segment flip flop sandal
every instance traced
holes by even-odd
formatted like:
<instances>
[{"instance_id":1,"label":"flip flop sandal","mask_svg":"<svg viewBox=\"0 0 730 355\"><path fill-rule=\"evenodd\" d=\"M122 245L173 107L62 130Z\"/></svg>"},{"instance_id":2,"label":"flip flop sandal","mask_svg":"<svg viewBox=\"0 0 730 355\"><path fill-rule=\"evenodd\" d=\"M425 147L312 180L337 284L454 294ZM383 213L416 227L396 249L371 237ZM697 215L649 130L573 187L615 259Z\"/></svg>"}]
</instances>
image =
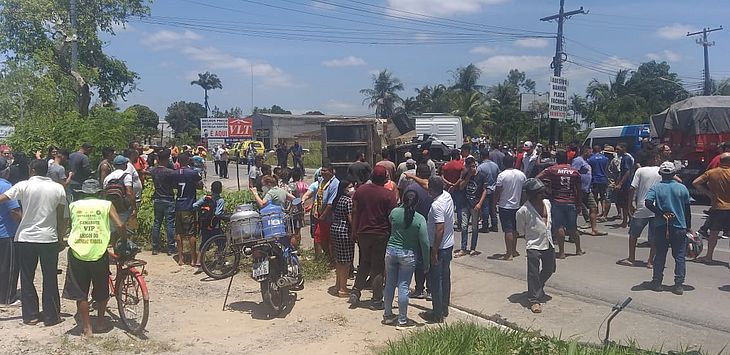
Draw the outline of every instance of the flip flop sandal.
<instances>
[{"instance_id":1,"label":"flip flop sandal","mask_svg":"<svg viewBox=\"0 0 730 355\"><path fill-rule=\"evenodd\" d=\"M27 321L23 321L23 324L28 325L36 325L42 321L38 318L36 318Z\"/></svg>"},{"instance_id":2,"label":"flip flop sandal","mask_svg":"<svg viewBox=\"0 0 730 355\"><path fill-rule=\"evenodd\" d=\"M633 267L634 265L634 263L633 263L627 259L623 259L616 262L617 265Z\"/></svg>"},{"instance_id":3,"label":"flip flop sandal","mask_svg":"<svg viewBox=\"0 0 730 355\"><path fill-rule=\"evenodd\" d=\"M594 236L605 236L609 234L606 232L597 232L595 233L588 233L589 235Z\"/></svg>"}]
</instances>

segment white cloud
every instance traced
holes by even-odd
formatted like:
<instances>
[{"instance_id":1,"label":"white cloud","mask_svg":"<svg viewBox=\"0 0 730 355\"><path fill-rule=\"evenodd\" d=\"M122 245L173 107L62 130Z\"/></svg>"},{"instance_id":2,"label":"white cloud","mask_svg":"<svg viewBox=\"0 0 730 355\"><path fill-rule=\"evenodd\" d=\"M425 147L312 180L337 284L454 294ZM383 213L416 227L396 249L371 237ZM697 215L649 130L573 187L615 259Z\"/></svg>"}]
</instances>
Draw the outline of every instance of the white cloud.
<instances>
[{"instance_id":1,"label":"white cloud","mask_svg":"<svg viewBox=\"0 0 730 355\"><path fill-rule=\"evenodd\" d=\"M550 42L546 39L542 38L526 38L524 39L520 39L515 41L514 43L516 46L530 48L544 48L548 46Z\"/></svg>"},{"instance_id":2,"label":"white cloud","mask_svg":"<svg viewBox=\"0 0 730 355\"><path fill-rule=\"evenodd\" d=\"M656 53L649 53L645 56L649 59L652 60L662 61L677 62L681 60L681 56L677 53L670 50L663 50L663 51Z\"/></svg>"},{"instance_id":3,"label":"white cloud","mask_svg":"<svg viewBox=\"0 0 730 355\"><path fill-rule=\"evenodd\" d=\"M521 71L533 71L539 69L549 70L549 66L551 61L551 57L539 56L524 56L498 55L489 58L476 64L484 74L506 75L511 69L517 69Z\"/></svg>"},{"instance_id":4,"label":"white cloud","mask_svg":"<svg viewBox=\"0 0 730 355\"><path fill-rule=\"evenodd\" d=\"M336 59L328 60L321 63L327 67L349 67L366 65L367 64L363 59L353 56L347 56L347 57Z\"/></svg>"},{"instance_id":5,"label":"white cloud","mask_svg":"<svg viewBox=\"0 0 730 355\"><path fill-rule=\"evenodd\" d=\"M695 30L694 26L679 24L676 23L671 25L662 27L656 31L656 35L661 38L668 39L679 39L685 37L687 33Z\"/></svg>"},{"instance_id":6,"label":"white cloud","mask_svg":"<svg viewBox=\"0 0 730 355\"><path fill-rule=\"evenodd\" d=\"M181 50L190 59L196 61L206 66L211 69L228 70L232 70L249 76L253 70L253 76L261 79L265 85L279 87L289 87L294 86L293 82L289 75L282 70L267 63L256 63L246 58L238 57L225 53L214 47L205 47L187 46Z\"/></svg>"},{"instance_id":7,"label":"white cloud","mask_svg":"<svg viewBox=\"0 0 730 355\"><path fill-rule=\"evenodd\" d=\"M471 49L470 49L469 53L476 54L489 55L494 53L497 52L497 49L492 47L484 46L478 46Z\"/></svg>"},{"instance_id":8,"label":"white cloud","mask_svg":"<svg viewBox=\"0 0 730 355\"><path fill-rule=\"evenodd\" d=\"M405 11L418 14L437 16L445 16L459 14L470 14L477 13L487 6L506 2L508 0L388 0L389 13L400 16L419 17L415 15L398 11Z\"/></svg>"},{"instance_id":9,"label":"white cloud","mask_svg":"<svg viewBox=\"0 0 730 355\"><path fill-rule=\"evenodd\" d=\"M178 32L165 30L162 30L157 32L147 35L142 39L142 43L154 49L168 49L177 47L184 44L202 39L202 36L190 30L186 30L182 32Z\"/></svg>"}]
</instances>

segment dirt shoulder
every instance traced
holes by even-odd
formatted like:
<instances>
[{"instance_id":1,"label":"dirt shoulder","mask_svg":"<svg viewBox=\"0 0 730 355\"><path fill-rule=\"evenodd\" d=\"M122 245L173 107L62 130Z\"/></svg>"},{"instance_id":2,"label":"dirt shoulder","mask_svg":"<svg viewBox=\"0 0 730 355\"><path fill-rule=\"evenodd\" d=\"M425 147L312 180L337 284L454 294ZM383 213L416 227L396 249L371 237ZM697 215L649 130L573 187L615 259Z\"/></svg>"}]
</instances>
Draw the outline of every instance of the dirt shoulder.
<instances>
[{"instance_id":1,"label":"dirt shoulder","mask_svg":"<svg viewBox=\"0 0 730 355\"><path fill-rule=\"evenodd\" d=\"M0 328L6 336L0 337L0 348L12 354L144 353L223 354L260 353L285 354L299 353L320 354L366 353L384 345L389 340L399 339L404 333L380 324L382 312L362 308L351 310L345 300L328 295L327 290L335 282L333 273L327 280L307 282L305 289L296 293L294 305L283 316L271 318L261 300L259 285L243 273L234 278L226 309L222 310L228 280L209 281L204 274L194 275L194 269L189 266L180 267L169 257L162 254L155 256L145 252L138 257L148 261L146 279L151 293L150 318L143 340L133 337L124 332L117 318L116 302L110 302L111 320L115 327L112 331L88 339L82 338L73 316L77 308L73 302L62 300L62 311L65 321L52 327L22 325L19 308L0 309ZM419 312L430 307L430 303L422 300L412 300L409 315L420 323ZM449 321L469 319L464 313L452 312ZM60 268L65 269L65 253L61 253ZM59 275L59 287L63 288L63 275ZM40 271L36 281L40 282Z\"/></svg>"}]
</instances>

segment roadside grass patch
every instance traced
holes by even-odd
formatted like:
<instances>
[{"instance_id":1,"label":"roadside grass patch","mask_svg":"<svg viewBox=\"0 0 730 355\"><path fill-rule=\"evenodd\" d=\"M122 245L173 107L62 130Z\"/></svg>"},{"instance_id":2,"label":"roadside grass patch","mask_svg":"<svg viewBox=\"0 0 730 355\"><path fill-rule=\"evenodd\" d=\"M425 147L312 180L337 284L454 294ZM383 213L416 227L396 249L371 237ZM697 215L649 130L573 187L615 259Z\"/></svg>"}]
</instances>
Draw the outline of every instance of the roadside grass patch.
<instances>
[{"instance_id":1,"label":"roadside grass patch","mask_svg":"<svg viewBox=\"0 0 730 355\"><path fill-rule=\"evenodd\" d=\"M433 354L475 354L498 355L510 354L519 355L551 355L555 354L582 355L653 355L658 352L642 350L632 346L612 345L606 348L596 345L585 344L574 341L542 336L535 336L520 330L503 330L493 327L484 327L470 322L460 322L451 324L415 331L397 341L389 341L385 347L375 350L376 353L386 355ZM672 354L703 354L698 351L690 352L683 350Z\"/></svg>"},{"instance_id":2,"label":"roadside grass patch","mask_svg":"<svg viewBox=\"0 0 730 355\"><path fill-rule=\"evenodd\" d=\"M172 342L149 339L142 340L128 337L104 336L95 335L94 337L88 338L71 338L65 335L58 347L57 351L53 353L60 354L96 353L109 354L154 354L179 351Z\"/></svg>"},{"instance_id":3,"label":"roadside grass patch","mask_svg":"<svg viewBox=\"0 0 730 355\"><path fill-rule=\"evenodd\" d=\"M326 257L319 255L315 255L313 249L300 249L299 253L300 255L300 263L305 282L308 281L322 280L330 276L331 270L329 263Z\"/></svg>"}]
</instances>

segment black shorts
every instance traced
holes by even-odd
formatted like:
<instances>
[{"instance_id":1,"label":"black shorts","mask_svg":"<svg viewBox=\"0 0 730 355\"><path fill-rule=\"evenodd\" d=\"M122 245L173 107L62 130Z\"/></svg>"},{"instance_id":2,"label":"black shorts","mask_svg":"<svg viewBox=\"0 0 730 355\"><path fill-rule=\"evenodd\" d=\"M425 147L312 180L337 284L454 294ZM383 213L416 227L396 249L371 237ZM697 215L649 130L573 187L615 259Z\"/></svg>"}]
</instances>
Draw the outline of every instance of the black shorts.
<instances>
[{"instance_id":1,"label":"black shorts","mask_svg":"<svg viewBox=\"0 0 730 355\"><path fill-rule=\"evenodd\" d=\"M191 211L175 211L175 232L177 235L192 236L196 236L196 216L195 212Z\"/></svg>"},{"instance_id":2,"label":"black shorts","mask_svg":"<svg viewBox=\"0 0 730 355\"><path fill-rule=\"evenodd\" d=\"M517 209L511 209L499 208L498 212L501 223L502 228L504 233L511 233L516 232L516 215Z\"/></svg>"},{"instance_id":3,"label":"black shorts","mask_svg":"<svg viewBox=\"0 0 730 355\"><path fill-rule=\"evenodd\" d=\"M730 210L716 210L714 209L710 211L709 220L709 230L714 231L730 231Z\"/></svg>"},{"instance_id":4,"label":"black shorts","mask_svg":"<svg viewBox=\"0 0 730 355\"><path fill-rule=\"evenodd\" d=\"M71 300L88 300L90 286L93 284L93 291L91 295L93 300L98 302L102 302L109 298L109 286L108 281L110 273L109 268L109 258L107 252L98 261L82 261L73 256L71 249L69 247L68 254L68 264L63 292L63 298Z\"/></svg>"},{"instance_id":5,"label":"black shorts","mask_svg":"<svg viewBox=\"0 0 730 355\"><path fill-rule=\"evenodd\" d=\"M629 204L629 190L627 189L617 189L615 190L616 196L616 200L615 202L619 207L624 208L628 208Z\"/></svg>"},{"instance_id":6,"label":"black shorts","mask_svg":"<svg viewBox=\"0 0 730 355\"><path fill-rule=\"evenodd\" d=\"M603 184L596 183L592 184L592 191L594 198L597 202L601 202L607 198L607 190L608 184Z\"/></svg>"}]
</instances>

